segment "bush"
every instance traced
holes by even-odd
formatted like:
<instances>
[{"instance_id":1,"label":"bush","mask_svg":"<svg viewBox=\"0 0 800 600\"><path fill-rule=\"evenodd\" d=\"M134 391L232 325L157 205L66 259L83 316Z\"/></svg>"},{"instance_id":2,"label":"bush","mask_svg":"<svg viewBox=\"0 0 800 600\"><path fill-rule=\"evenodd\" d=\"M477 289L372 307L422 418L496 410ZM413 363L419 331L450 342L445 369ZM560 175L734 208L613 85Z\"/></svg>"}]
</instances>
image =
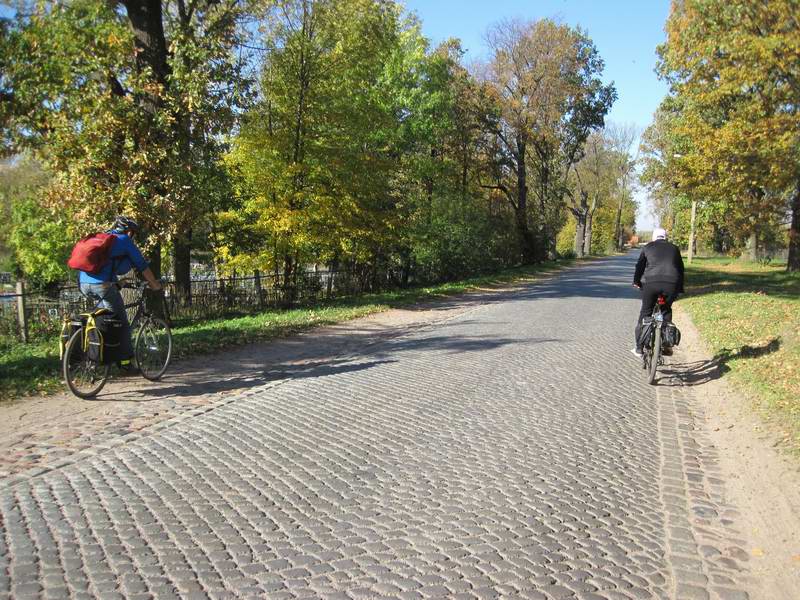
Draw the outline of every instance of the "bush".
<instances>
[{"instance_id":1,"label":"bush","mask_svg":"<svg viewBox=\"0 0 800 600\"><path fill-rule=\"evenodd\" d=\"M570 256L574 258L576 255L574 247L575 247L575 229L576 225L575 218L571 215L569 215L564 225L558 233L556 243L556 248L557 254L561 257L566 257Z\"/></svg>"}]
</instances>

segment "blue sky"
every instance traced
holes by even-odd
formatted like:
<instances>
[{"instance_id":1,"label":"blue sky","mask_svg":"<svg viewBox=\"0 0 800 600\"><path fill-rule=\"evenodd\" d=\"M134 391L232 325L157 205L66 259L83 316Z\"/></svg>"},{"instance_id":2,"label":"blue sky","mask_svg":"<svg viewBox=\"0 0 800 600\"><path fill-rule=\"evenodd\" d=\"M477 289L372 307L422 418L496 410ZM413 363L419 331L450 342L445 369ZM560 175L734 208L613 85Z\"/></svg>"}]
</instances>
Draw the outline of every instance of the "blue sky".
<instances>
[{"instance_id":1,"label":"blue sky","mask_svg":"<svg viewBox=\"0 0 800 600\"><path fill-rule=\"evenodd\" d=\"M507 18L537 19L548 17L586 30L605 62L604 79L615 83L619 97L607 119L619 123L633 123L643 130L651 121L652 115L668 90L666 84L659 80L654 71L656 64L656 48L665 38L664 27L669 11L669 0L404 0L405 6L419 16L424 34L435 44L450 37L461 38L463 47L468 50L466 61L489 58L483 36L489 26ZM639 192L640 212L637 223L640 228L649 228L653 225L645 193Z\"/></svg>"}]
</instances>

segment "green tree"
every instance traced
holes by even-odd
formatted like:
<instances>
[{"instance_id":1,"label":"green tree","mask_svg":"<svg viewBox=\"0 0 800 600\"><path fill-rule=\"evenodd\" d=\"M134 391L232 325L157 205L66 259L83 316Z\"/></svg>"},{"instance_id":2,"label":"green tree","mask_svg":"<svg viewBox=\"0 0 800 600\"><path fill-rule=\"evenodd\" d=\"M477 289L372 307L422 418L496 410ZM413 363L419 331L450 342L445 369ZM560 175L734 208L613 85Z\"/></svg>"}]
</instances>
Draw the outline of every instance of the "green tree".
<instances>
[{"instance_id":1,"label":"green tree","mask_svg":"<svg viewBox=\"0 0 800 600\"><path fill-rule=\"evenodd\" d=\"M660 48L662 75L670 81L672 98L667 101L664 111L673 113L667 122L673 155L662 157L662 176L674 166L680 174L673 184L686 194L725 208L712 212L724 218L724 224L742 238L756 236L762 223L772 223L790 215L789 270L800 270L800 137L800 26L797 17L797 0L777 0L768 3L743 0L675 0L667 24L667 43Z\"/></svg>"},{"instance_id":2,"label":"green tree","mask_svg":"<svg viewBox=\"0 0 800 600\"><path fill-rule=\"evenodd\" d=\"M399 10L391 3L374 0L288 0L271 7L264 43L267 49L261 79L262 98L246 118L227 161L240 176L238 190L243 203L241 213L223 215L226 221L246 220L252 236L265 240L259 254L237 253L235 240L229 240L220 251L231 267L238 264L280 269L289 278L299 264L316 261L338 263L347 260L366 260L395 236L398 198L390 192L391 175L399 158L394 151L398 126L387 91L400 47L413 33L400 31Z\"/></svg>"},{"instance_id":3,"label":"green tree","mask_svg":"<svg viewBox=\"0 0 800 600\"><path fill-rule=\"evenodd\" d=\"M602 126L604 117L616 97L613 85L603 85L599 78L603 65L592 42L583 32L546 19L534 22L506 21L491 29L489 35L493 58L489 67L488 79L493 86L499 113L494 125L495 155L487 170L487 187L501 192L513 208L524 262L539 260L555 245L555 230L552 215L560 215L566 177L591 131ZM531 189L538 201L538 212L534 217L529 196ZM536 178L535 183L528 183L532 171Z\"/></svg>"},{"instance_id":4,"label":"green tree","mask_svg":"<svg viewBox=\"0 0 800 600\"><path fill-rule=\"evenodd\" d=\"M459 41L450 40L428 54L417 54L406 68L406 84L397 87L407 100L399 102L407 116L402 120L403 144L399 178L406 182L400 195L410 200L410 215L404 222L406 237L400 251L405 260L407 247L419 276L426 279L449 279L470 272L506 264L518 256L514 239L508 236L511 224L505 211L494 213L491 200L487 203L486 192L478 184L479 165L487 115L494 113L495 108L485 86L478 83L461 63L462 53Z\"/></svg>"},{"instance_id":5,"label":"green tree","mask_svg":"<svg viewBox=\"0 0 800 600\"><path fill-rule=\"evenodd\" d=\"M128 0L117 2L78 0L71 2L36 2L3 25L2 52L4 69L0 89L5 96L0 121L13 149L29 149L54 176L39 200L42 208L52 215L65 215L79 233L105 226L116 213L129 213L139 218L158 240L168 235L175 250L175 273L184 289L187 285L188 264L187 239L193 227L202 222L213 206L220 177L220 136L229 130L247 87L234 49L243 34L239 21L243 2L206 0ZM156 243L152 256L158 271L160 255Z\"/></svg>"},{"instance_id":6,"label":"green tree","mask_svg":"<svg viewBox=\"0 0 800 600\"><path fill-rule=\"evenodd\" d=\"M20 156L0 163L0 220L6 225L0 228L0 271L25 271L34 273L35 277L32 281L37 284L47 284L66 275L64 248L68 236L63 219L45 224L47 231L37 231L38 225L46 215L36 206L37 193L47 184L49 177L39 164L27 156ZM48 249L55 250L48 254Z\"/></svg>"}]
</instances>

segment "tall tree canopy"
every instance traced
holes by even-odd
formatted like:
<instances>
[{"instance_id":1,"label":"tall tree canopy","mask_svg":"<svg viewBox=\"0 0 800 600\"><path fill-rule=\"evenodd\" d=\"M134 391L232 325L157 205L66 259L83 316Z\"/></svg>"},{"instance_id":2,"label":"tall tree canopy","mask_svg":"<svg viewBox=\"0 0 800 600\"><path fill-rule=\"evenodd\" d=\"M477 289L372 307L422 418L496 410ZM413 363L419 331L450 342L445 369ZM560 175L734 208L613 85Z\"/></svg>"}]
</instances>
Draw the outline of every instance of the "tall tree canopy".
<instances>
[{"instance_id":1,"label":"tall tree canopy","mask_svg":"<svg viewBox=\"0 0 800 600\"><path fill-rule=\"evenodd\" d=\"M667 26L667 43L660 48L660 72L671 83L671 92L650 135L650 146L661 148L661 168L652 167L650 173L664 185L669 176L674 190L707 203L715 213L740 239L761 234L765 225L773 229L781 221L790 223L789 270L800 270L800 154L797 150L800 145L800 25L798 0L755 2L747 0L674 0Z\"/></svg>"},{"instance_id":2,"label":"tall tree canopy","mask_svg":"<svg viewBox=\"0 0 800 600\"><path fill-rule=\"evenodd\" d=\"M242 3L236 0L127 0L109 3L103 0L77 0L68 3L36 1L3 25L0 47L4 70L0 83L3 99L0 123L12 150L28 149L54 175L42 202L53 214L68 215L71 238L104 225L117 213L133 214L160 240L170 236L176 251L176 272L188 274L188 254L179 252L191 227L209 213L222 178L219 168L220 136L231 129L236 110L246 95L247 83L240 74L242 65L234 51L242 33L238 20Z\"/></svg>"},{"instance_id":3,"label":"tall tree canopy","mask_svg":"<svg viewBox=\"0 0 800 600\"><path fill-rule=\"evenodd\" d=\"M554 215L561 215L565 180L571 168L579 158L582 147L590 132L602 127L605 116L616 98L613 84L603 84L600 77L604 65L594 45L584 32L546 19L532 22L506 21L490 30L489 39L494 55L488 71L488 78L495 90L499 111L493 133L496 137L495 154L489 168L489 186L502 192L514 210L525 261L541 259L555 244ZM538 202L532 211L529 194L532 189Z\"/></svg>"},{"instance_id":4,"label":"tall tree canopy","mask_svg":"<svg viewBox=\"0 0 800 600\"><path fill-rule=\"evenodd\" d=\"M550 21L500 23L489 32L495 54L489 65L467 68L457 39L432 49L416 18L391 0L78 0L69 3L39 0L0 24L0 126L7 153L28 152L48 173L43 185L18 202L16 229L30 236L44 215L56 216L67 240L106 224L117 212L132 214L173 251L169 267L187 292L191 251L209 250L218 273L269 270L289 278L316 264L368 273L391 273L405 282L455 277L470 271L539 260L556 252L556 236L568 216L566 200L589 161L591 133L600 130L617 92L601 80L603 63L586 32ZM595 179L590 219L611 201ZM51 279L63 271L63 257L52 254L52 270L38 263L31 268ZM153 242L151 252L157 262L161 249ZM585 248L597 245L589 232Z\"/></svg>"}]
</instances>

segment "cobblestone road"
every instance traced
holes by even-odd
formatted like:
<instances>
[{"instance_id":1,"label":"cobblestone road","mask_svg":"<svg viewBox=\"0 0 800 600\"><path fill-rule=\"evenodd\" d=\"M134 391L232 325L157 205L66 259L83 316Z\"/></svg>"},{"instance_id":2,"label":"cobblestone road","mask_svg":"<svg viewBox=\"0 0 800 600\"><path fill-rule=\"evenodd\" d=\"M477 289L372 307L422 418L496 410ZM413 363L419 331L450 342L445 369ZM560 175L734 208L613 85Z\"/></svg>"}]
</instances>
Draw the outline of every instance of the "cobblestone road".
<instances>
[{"instance_id":1,"label":"cobblestone road","mask_svg":"<svg viewBox=\"0 0 800 600\"><path fill-rule=\"evenodd\" d=\"M445 322L370 346L360 353L291 373L190 418L160 423L126 444L106 448L66 466L0 488L0 597L7 598L495 598L747 598L744 542L735 538L736 512L725 506L713 452L699 431L697 405L679 377L650 388L629 349L638 302L630 284L634 255L602 260L508 293Z\"/></svg>"}]
</instances>

